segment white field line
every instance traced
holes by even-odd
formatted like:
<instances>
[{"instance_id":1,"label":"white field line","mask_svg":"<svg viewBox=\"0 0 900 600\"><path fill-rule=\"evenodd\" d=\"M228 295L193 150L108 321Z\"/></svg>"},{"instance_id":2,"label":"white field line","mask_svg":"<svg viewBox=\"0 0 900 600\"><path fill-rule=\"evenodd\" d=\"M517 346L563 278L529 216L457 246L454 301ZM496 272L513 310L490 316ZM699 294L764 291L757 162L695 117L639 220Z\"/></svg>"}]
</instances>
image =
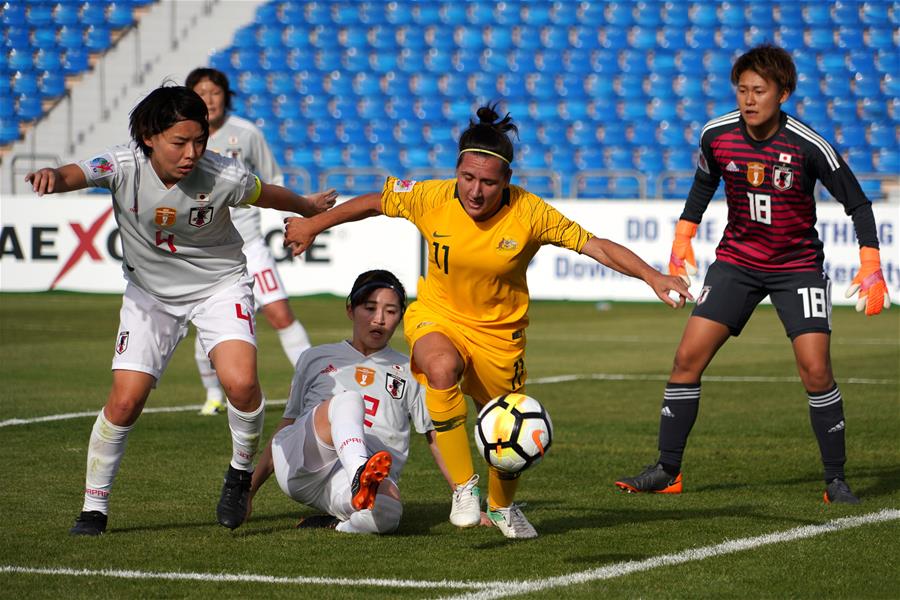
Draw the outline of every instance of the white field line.
<instances>
[{"instance_id":1,"label":"white field line","mask_svg":"<svg viewBox=\"0 0 900 600\"><path fill-rule=\"evenodd\" d=\"M387 579L365 578L361 579L314 577L286 577L252 574L177 572L157 572L104 569L100 570L61 568L39 568L10 565L0 565L0 573L87 577L109 577L125 579L150 579L178 581L219 582L245 582L287 585L369 586L387 588L430 589L468 589L477 591L451 597L455 599L488 600L619 577L660 567L707 559L773 544L809 538L823 534L866 525L900 519L900 510L884 509L878 512L859 516L836 519L820 525L808 525L785 531L728 541L722 543L649 558L641 561L625 561L585 571L554 577L527 581L472 581Z\"/></svg>"},{"instance_id":2,"label":"white field line","mask_svg":"<svg viewBox=\"0 0 900 600\"><path fill-rule=\"evenodd\" d=\"M668 381L668 375L656 374L629 374L593 373L591 374L571 374L529 379L527 385L537 385L589 380L606 381ZM72 413L66 413L30 418L14 418L0 421L0 428L12 426L89 417L96 417L98 410ZM800 383L799 377L741 376L725 376L705 375L702 381L709 382L765 383ZM189 412L199 412L201 405L183 405L167 407L151 407L143 409L142 414ZM841 384L869 385L897 385L899 381L891 379L848 378L839 380ZM268 406L284 406L287 400L267 400Z\"/></svg>"},{"instance_id":3,"label":"white field line","mask_svg":"<svg viewBox=\"0 0 900 600\"><path fill-rule=\"evenodd\" d=\"M455 581L447 580L434 581L422 580L365 578L359 579L319 577L287 577L251 574L208 573L186 572L160 572L128 570L102 569L98 570L63 568L36 568L11 565L1 565L0 573L27 574L86 577L108 577L124 579L147 579L176 581L223 582L245 582L288 585L315 585L349 587L369 586L389 588L444 589L460 588L477 589L495 586L500 582Z\"/></svg>"},{"instance_id":4,"label":"white field line","mask_svg":"<svg viewBox=\"0 0 900 600\"><path fill-rule=\"evenodd\" d=\"M470 593L448 597L457 600L492 600L508 596L516 596L556 588L615 578L656 568L703 560L769 545L814 537L826 533L882 522L900 519L900 509L884 509L878 512L854 517L839 518L820 525L808 525L785 531L727 541L722 543L649 558L641 561L627 561L566 575L528 581L512 581L499 583L495 586Z\"/></svg>"}]
</instances>

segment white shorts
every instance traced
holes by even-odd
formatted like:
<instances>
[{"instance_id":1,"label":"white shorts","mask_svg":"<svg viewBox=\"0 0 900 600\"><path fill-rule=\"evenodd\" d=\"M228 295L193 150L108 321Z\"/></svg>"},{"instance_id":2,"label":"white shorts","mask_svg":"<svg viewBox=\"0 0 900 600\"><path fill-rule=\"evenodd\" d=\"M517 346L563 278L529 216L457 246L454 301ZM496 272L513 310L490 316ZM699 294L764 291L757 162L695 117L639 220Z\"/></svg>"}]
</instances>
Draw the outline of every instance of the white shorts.
<instances>
[{"instance_id":1,"label":"white shorts","mask_svg":"<svg viewBox=\"0 0 900 600\"><path fill-rule=\"evenodd\" d=\"M320 405L275 434L272 443L272 454L276 478L283 492L296 501L323 511L343 521L349 519L354 510L351 504L350 480L342 466L335 449L319 439L315 432L314 415Z\"/></svg>"},{"instance_id":2,"label":"white shorts","mask_svg":"<svg viewBox=\"0 0 900 600\"><path fill-rule=\"evenodd\" d=\"M248 273L254 278L253 292L255 299L255 306L257 310L264 306L280 300L287 300L288 296L277 269L275 260L270 250L261 237L246 243L243 247L243 251L246 257Z\"/></svg>"},{"instance_id":3,"label":"white shorts","mask_svg":"<svg viewBox=\"0 0 900 600\"><path fill-rule=\"evenodd\" d=\"M112 364L112 370L130 370L148 373L159 380L179 342L187 335L189 321L197 327L198 337L207 355L218 343L228 340L242 340L256 346L255 333L255 314L251 307L253 300L249 277L245 277L233 285L202 301L173 304L163 303L131 283L127 284L120 313L119 332L117 336Z\"/></svg>"}]
</instances>

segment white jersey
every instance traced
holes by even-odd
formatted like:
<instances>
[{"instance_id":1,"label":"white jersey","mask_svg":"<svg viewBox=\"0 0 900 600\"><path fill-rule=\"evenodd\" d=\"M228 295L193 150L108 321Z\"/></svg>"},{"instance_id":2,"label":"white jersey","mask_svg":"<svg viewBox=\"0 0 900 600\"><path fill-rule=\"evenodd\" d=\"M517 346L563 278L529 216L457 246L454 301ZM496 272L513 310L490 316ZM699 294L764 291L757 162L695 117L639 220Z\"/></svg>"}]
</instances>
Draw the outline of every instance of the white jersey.
<instances>
[{"instance_id":1,"label":"white jersey","mask_svg":"<svg viewBox=\"0 0 900 600\"><path fill-rule=\"evenodd\" d=\"M283 185L283 175L261 132L252 122L237 116L229 115L220 129L209 137L207 148L223 156L239 160L265 184ZM261 238L261 222L259 209L252 207L231 208L233 222L246 243Z\"/></svg>"},{"instance_id":2,"label":"white jersey","mask_svg":"<svg viewBox=\"0 0 900 600\"><path fill-rule=\"evenodd\" d=\"M166 188L155 172L149 160L136 145L109 147L104 153L79 163L89 185L108 189L112 192L114 212L123 245L123 272L127 280L163 302L188 302L204 299L238 282L246 274L245 258L242 249L243 241L232 223L228 207L254 203L259 196L259 180L240 163L209 152L204 154L190 173L171 188Z\"/></svg>"},{"instance_id":3,"label":"white jersey","mask_svg":"<svg viewBox=\"0 0 900 600\"><path fill-rule=\"evenodd\" d=\"M345 391L359 392L365 400L365 440L370 453L385 450L392 454L391 478L397 481L408 458L411 420L416 432L424 434L434 428L424 401L424 390L412 375L408 357L388 347L368 356L363 355L347 341L317 346L304 351L299 361L284 414L285 418L297 419L336 394ZM302 452L302 447L285 448L285 452ZM287 459L290 464L303 464L302 460Z\"/></svg>"}]
</instances>

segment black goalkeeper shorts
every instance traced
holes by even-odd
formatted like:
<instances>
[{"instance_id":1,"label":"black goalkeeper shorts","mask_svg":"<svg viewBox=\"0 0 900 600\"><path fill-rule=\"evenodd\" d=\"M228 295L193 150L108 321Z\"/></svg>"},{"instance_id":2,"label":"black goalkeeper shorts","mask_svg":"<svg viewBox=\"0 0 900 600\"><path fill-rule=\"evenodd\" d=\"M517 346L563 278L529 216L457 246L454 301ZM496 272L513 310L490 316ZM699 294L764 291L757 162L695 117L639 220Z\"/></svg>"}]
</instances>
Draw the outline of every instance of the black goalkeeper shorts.
<instances>
[{"instance_id":1,"label":"black goalkeeper shorts","mask_svg":"<svg viewBox=\"0 0 900 600\"><path fill-rule=\"evenodd\" d=\"M712 320L727 326L734 337L739 335L757 306L766 296L770 296L787 334L792 340L802 333L816 332L831 333L831 281L823 271L762 272L717 260L710 266L692 315Z\"/></svg>"}]
</instances>

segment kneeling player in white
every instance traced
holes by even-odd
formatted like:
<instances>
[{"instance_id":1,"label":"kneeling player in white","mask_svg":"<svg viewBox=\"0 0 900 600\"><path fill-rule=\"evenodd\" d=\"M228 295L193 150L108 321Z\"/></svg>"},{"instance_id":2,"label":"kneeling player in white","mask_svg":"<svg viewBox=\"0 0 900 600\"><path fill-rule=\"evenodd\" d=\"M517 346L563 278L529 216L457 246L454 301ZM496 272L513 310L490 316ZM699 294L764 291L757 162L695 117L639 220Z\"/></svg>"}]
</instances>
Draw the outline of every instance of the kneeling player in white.
<instances>
[{"instance_id":1,"label":"kneeling player in white","mask_svg":"<svg viewBox=\"0 0 900 600\"><path fill-rule=\"evenodd\" d=\"M305 352L298 363L284 415L253 474L250 500L273 472L283 492L297 501L324 511L332 518L312 520L322 526L332 526L344 533L390 533L398 528L402 512L398 483L403 466L408 459L410 423L427 438L429 447L448 484L452 485L434 441L433 426L424 402L423 391L410 372L409 358L387 347L406 307L406 294L400 281L389 271L373 270L358 276L347 301L347 313L353 324L353 340L313 347Z\"/></svg>"}]
</instances>

